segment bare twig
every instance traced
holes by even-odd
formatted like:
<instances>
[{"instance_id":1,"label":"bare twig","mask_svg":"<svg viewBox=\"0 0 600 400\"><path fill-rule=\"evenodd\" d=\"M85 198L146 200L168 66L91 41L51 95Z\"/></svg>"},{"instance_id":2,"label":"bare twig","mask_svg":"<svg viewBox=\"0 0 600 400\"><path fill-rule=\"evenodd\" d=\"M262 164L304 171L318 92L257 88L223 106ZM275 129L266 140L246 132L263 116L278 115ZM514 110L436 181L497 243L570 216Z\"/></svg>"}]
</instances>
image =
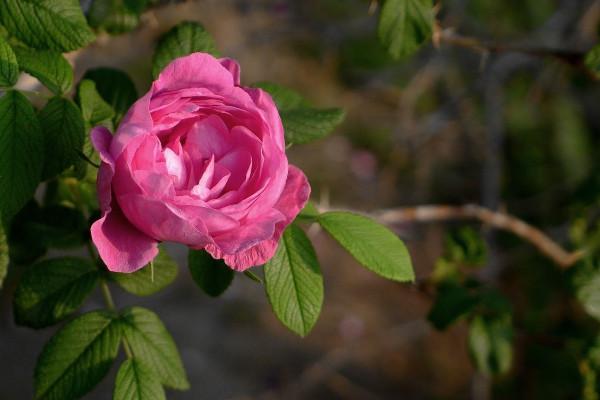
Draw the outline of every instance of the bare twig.
<instances>
[{"instance_id":1,"label":"bare twig","mask_svg":"<svg viewBox=\"0 0 600 400\"><path fill-rule=\"evenodd\" d=\"M509 214L494 211L478 205L469 204L460 206L438 205L429 205L382 210L374 212L370 215L383 224L390 225L401 223L420 223L456 220L478 220L494 228L510 232L530 243L546 256L563 269L567 269L571 267L585 255L584 250L569 252L539 229ZM321 212L327 209L320 208Z\"/></svg>"}]
</instances>

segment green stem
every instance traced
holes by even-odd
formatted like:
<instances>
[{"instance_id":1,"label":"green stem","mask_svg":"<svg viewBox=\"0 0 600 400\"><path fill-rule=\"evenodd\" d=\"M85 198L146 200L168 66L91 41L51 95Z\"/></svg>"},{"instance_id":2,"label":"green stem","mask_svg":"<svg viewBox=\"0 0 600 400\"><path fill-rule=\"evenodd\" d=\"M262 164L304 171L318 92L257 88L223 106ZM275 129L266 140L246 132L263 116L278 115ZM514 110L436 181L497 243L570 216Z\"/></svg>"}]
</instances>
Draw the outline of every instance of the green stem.
<instances>
[{"instance_id":1,"label":"green stem","mask_svg":"<svg viewBox=\"0 0 600 400\"><path fill-rule=\"evenodd\" d=\"M102 292L103 297L107 307L109 310L114 311L116 310L108 285L105 280L102 280L100 284Z\"/></svg>"}]
</instances>

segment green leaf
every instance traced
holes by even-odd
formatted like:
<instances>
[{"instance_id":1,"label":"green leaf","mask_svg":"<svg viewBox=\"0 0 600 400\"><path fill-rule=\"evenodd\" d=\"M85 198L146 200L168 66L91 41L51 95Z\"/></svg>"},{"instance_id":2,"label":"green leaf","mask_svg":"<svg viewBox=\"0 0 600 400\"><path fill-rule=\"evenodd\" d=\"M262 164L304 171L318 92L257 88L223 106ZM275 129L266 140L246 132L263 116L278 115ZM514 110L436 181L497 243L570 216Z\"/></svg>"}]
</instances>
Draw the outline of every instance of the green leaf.
<instances>
[{"instance_id":1,"label":"green leaf","mask_svg":"<svg viewBox=\"0 0 600 400\"><path fill-rule=\"evenodd\" d=\"M13 50L6 40L0 35L0 87L10 87L14 85L17 81L19 76L19 67L16 56Z\"/></svg>"},{"instance_id":2,"label":"green leaf","mask_svg":"<svg viewBox=\"0 0 600 400\"><path fill-rule=\"evenodd\" d=\"M457 320L472 311L479 302L479 298L464 287L453 283L446 283L439 287L434 303L427 317L429 321L433 324L436 329L441 330L445 329Z\"/></svg>"},{"instance_id":3,"label":"green leaf","mask_svg":"<svg viewBox=\"0 0 600 400\"><path fill-rule=\"evenodd\" d=\"M0 21L9 33L15 36L20 40L30 46L37 49L50 49L62 52L68 52L83 47L93 41L95 37L87 24L78 0L3 0L0 10Z\"/></svg>"},{"instance_id":4,"label":"green leaf","mask_svg":"<svg viewBox=\"0 0 600 400\"><path fill-rule=\"evenodd\" d=\"M469 267L480 267L485 263L487 256L487 251L485 242L482 237L481 234L469 227L463 227L448 234L446 238L446 250L450 261Z\"/></svg>"},{"instance_id":5,"label":"green leaf","mask_svg":"<svg viewBox=\"0 0 600 400\"><path fill-rule=\"evenodd\" d=\"M600 272L596 270L584 279L578 278L576 296L587 313L595 319L600 321Z\"/></svg>"},{"instance_id":6,"label":"green leaf","mask_svg":"<svg viewBox=\"0 0 600 400\"><path fill-rule=\"evenodd\" d=\"M79 398L91 390L106 375L115 359L117 354L121 337L121 333L115 315L104 311L94 311L83 315L68 323L53 336L43 349L36 366L34 375L35 399L42 400L59 400Z\"/></svg>"},{"instance_id":7,"label":"green leaf","mask_svg":"<svg viewBox=\"0 0 600 400\"><path fill-rule=\"evenodd\" d=\"M100 28L111 34L118 34L128 32L134 29L138 26L140 19L140 15L147 5L147 1L143 0L131 0L127 1L119 0L95 0L92 4L88 12L88 21L93 28Z\"/></svg>"},{"instance_id":8,"label":"green leaf","mask_svg":"<svg viewBox=\"0 0 600 400\"><path fill-rule=\"evenodd\" d=\"M177 275L178 271L178 267L176 263L168 254L162 245L158 255L153 262L153 272L150 264L137 271L132 273L111 273L111 278L115 281L125 290L133 294L140 296L149 296L163 289L173 282Z\"/></svg>"},{"instance_id":9,"label":"green leaf","mask_svg":"<svg viewBox=\"0 0 600 400\"><path fill-rule=\"evenodd\" d=\"M60 52L51 50L35 50L19 46L15 46L14 51L16 55L20 69L28 73L36 78L53 93L60 95L68 92L71 88L73 81L73 69L69 63Z\"/></svg>"},{"instance_id":10,"label":"green leaf","mask_svg":"<svg viewBox=\"0 0 600 400\"><path fill-rule=\"evenodd\" d=\"M33 237L41 245L54 248L70 248L82 246L89 237L89 229L86 218L81 211L74 208L58 205L54 205L37 209L27 220L22 223L22 228L28 236Z\"/></svg>"},{"instance_id":11,"label":"green leaf","mask_svg":"<svg viewBox=\"0 0 600 400\"><path fill-rule=\"evenodd\" d=\"M153 59L153 67L152 72L155 79L159 74L172 60L196 52L204 52L219 56L213 39L203 26L195 22L187 22L183 22L174 27L162 36L159 41Z\"/></svg>"},{"instance_id":12,"label":"green leaf","mask_svg":"<svg viewBox=\"0 0 600 400\"><path fill-rule=\"evenodd\" d=\"M269 300L275 314L284 325L294 332L303 337L310 332L317 320L321 310L323 299L323 281L316 255L311 243L305 233L293 223L285 230L275 255L264 267L265 277L265 289Z\"/></svg>"},{"instance_id":13,"label":"green leaf","mask_svg":"<svg viewBox=\"0 0 600 400\"><path fill-rule=\"evenodd\" d=\"M198 286L208 295L214 297L220 296L230 285L234 277L234 271L230 268L221 260L217 260L213 258L205 250L196 250L190 249L188 253L188 264L192 277Z\"/></svg>"},{"instance_id":14,"label":"green leaf","mask_svg":"<svg viewBox=\"0 0 600 400\"><path fill-rule=\"evenodd\" d=\"M116 126L127 112L132 104L139 98L134 84L125 72L116 69L103 67L87 71L83 78L91 80L96 84L96 88L102 99L111 106L115 113L113 120Z\"/></svg>"},{"instance_id":15,"label":"green leaf","mask_svg":"<svg viewBox=\"0 0 600 400\"><path fill-rule=\"evenodd\" d=\"M2 191L0 198L0 213L6 220L10 220L27 202L33 195L40 181L43 165L43 138L38 119L31 104L22 94L16 91L7 91L0 99L0 187Z\"/></svg>"},{"instance_id":16,"label":"green leaf","mask_svg":"<svg viewBox=\"0 0 600 400\"><path fill-rule=\"evenodd\" d=\"M80 158L79 154L82 150L85 137L84 123L81 112L75 103L70 100L60 97L53 97L41 111L39 115L39 120L44 131L45 159L44 170L43 168L42 179L47 179L55 176L69 167L75 165L80 162Z\"/></svg>"},{"instance_id":17,"label":"green leaf","mask_svg":"<svg viewBox=\"0 0 600 400\"><path fill-rule=\"evenodd\" d=\"M382 277L396 281L414 281L414 274L409 253L404 244L395 234L385 227L366 217L348 212L326 212L319 216L318 221L323 228L332 236L361 264Z\"/></svg>"},{"instance_id":18,"label":"green leaf","mask_svg":"<svg viewBox=\"0 0 600 400\"><path fill-rule=\"evenodd\" d=\"M339 108L331 108L321 109L312 107L301 95L292 90L273 83L265 82L253 85L268 92L273 98L278 108L285 132L285 139L287 144L301 144L310 142L326 136L332 132L345 118L345 111Z\"/></svg>"},{"instance_id":19,"label":"green leaf","mask_svg":"<svg viewBox=\"0 0 600 400\"><path fill-rule=\"evenodd\" d=\"M585 57L584 62L587 67L597 75L595 76L600 76L600 43L588 51Z\"/></svg>"},{"instance_id":20,"label":"green leaf","mask_svg":"<svg viewBox=\"0 0 600 400\"><path fill-rule=\"evenodd\" d=\"M123 323L123 332L134 356L146 364L159 378L161 383L168 387L183 390L188 389L189 385L184 368L174 341L157 315L149 310L138 307L133 307L124 310L121 319Z\"/></svg>"},{"instance_id":21,"label":"green leaf","mask_svg":"<svg viewBox=\"0 0 600 400\"><path fill-rule=\"evenodd\" d=\"M166 398L164 390L159 381L151 369L138 358L134 358L125 360L119 369L116 379L115 388L113 395L113 400L162 400Z\"/></svg>"},{"instance_id":22,"label":"green leaf","mask_svg":"<svg viewBox=\"0 0 600 400\"><path fill-rule=\"evenodd\" d=\"M471 322L469 329L468 343L471 355L477 369L481 372L488 375L502 375L509 371L512 364L512 326L509 315L490 319L486 319L480 316L475 317Z\"/></svg>"},{"instance_id":23,"label":"green leaf","mask_svg":"<svg viewBox=\"0 0 600 400\"><path fill-rule=\"evenodd\" d=\"M69 257L44 260L26 269L17 288L14 298L14 309L15 319L18 324L36 328L41 328L55 324L73 313L79 308L98 283L99 273L96 268L84 259Z\"/></svg>"},{"instance_id":24,"label":"green leaf","mask_svg":"<svg viewBox=\"0 0 600 400\"><path fill-rule=\"evenodd\" d=\"M96 85L94 81L88 79L84 79L79 84L77 94L77 100L81 110L84 121L88 123L90 127L105 123L113 118L115 113L111 106L101 97L96 88Z\"/></svg>"},{"instance_id":25,"label":"green leaf","mask_svg":"<svg viewBox=\"0 0 600 400\"><path fill-rule=\"evenodd\" d=\"M416 52L432 36L434 19L432 0L385 0L382 7L379 21L378 32L380 39L394 58L400 58L409 56Z\"/></svg>"},{"instance_id":26,"label":"green leaf","mask_svg":"<svg viewBox=\"0 0 600 400\"><path fill-rule=\"evenodd\" d=\"M2 288L4 281L8 271L9 261L9 249L7 236L3 225L0 217L0 289Z\"/></svg>"},{"instance_id":27,"label":"green leaf","mask_svg":"<svg viewBox=\"0 0 600 400\"><path fill-rule=\"evenodd\" d=\"M297 220L304 222L313 222L317 220L320 213L319 212L317 208L314 204L313 202L309 201L297 216Z\"/></svg>"}]
</instances>

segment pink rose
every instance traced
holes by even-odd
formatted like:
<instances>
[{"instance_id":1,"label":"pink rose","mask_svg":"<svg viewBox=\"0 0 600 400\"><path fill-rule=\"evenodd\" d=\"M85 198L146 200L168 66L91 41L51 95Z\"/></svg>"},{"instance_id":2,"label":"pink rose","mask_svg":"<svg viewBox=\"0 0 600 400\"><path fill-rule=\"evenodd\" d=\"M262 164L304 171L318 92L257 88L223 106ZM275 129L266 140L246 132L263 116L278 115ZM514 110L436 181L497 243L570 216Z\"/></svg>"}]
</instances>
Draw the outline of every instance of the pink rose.
<instances>
[{"instance_id":1,"label":"pink rose","mask_svg":"<svg viewBox=\"0 0 600 400\"><path fill-rule=\"evenodd\" d=\"M195 53L171 62L153 83L150 91L132 106L113 137L105 127L96 127L91 134L93 143L102 158L97 184L102 217L91 226L92 238L101 258L111 271L132 272L144 266L157 255L157 244L161 241L179 242L196 249L205 249L215 258L223 259L231 268L241 271L266 262L273 256L283 231L305 205L310 193L310 187L304 174L296 167L289 165L285 152L284 132L277 108L269 95L262 90L240 86L240 66L231 59L217 59L206 53Z\"/></svg>"}]
</instances>

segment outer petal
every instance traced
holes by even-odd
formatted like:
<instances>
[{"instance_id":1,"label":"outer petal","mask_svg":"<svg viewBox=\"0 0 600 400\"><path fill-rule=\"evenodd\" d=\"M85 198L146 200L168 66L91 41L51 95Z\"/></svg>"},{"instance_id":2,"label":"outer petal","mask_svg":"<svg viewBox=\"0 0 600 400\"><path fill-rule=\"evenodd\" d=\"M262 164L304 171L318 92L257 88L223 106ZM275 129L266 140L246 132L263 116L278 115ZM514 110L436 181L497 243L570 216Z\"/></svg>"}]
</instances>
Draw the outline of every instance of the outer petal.
<instances>
[{"instance_id":1,"label":"outer petal","mask_svg":"<svg viewBox=\"0 0 600 400\"><path fill-rule=\"evenodd\" d=\"M270 135L280 150L284 151L285 149L284 131L279 112L272 98L268 93L261 89L255 88L243 88L250 96L258 108L262 113L263 117L271 130Z\"/></svg>"},{"instance_id":2,"label":"outer petal","mask_svg":"<svg viewBox=\"0 0 600 400\"><path fill-rule=\"evenodd\" d=\"M235 60L228 58L223 58L219 59L219 61L226 69L230 71L230 72L233 77L235 86L239 86L240 84L240 73L241 69L239 64Z\"/></svg>"},{"instance_id":3,"label":"outer petal","mask_svg":"<svg viewBox=\"0 0 600 400\"><path fill-rule=\"evenodd\" d=\"M304 173L296 167L290 165L285 188L280 198L275 207L279 211L285 216L285 220L278 222L275 227L275 231L272 238L265 240L254 246L244 251L234 254L224 254L223 251L214 245L210 245L205 248L214 258L223 259L225 263L233 269L239 271L243 271L253 266L264 264L274 255L280 238L285 228L290 224L307 202L310 195L310 186Z\"/></svg>"},{"instance_id":4,"label":"outer petal","mask_svg":"<svg viewBox=\"0 0 600 400\"><path fill-rule=\"evenodd\" d=\"M100 257L107 266L109 270L119 272L132 272L144 266L158 254L157 242L136 229L124 217L112 198L112 181L114 174L114 161L109 152L112 135L105 127L95 127L91 133L93 144L100 154L102 161L97 180L97 187L102 217L91 226L91 233L93 242L98 250Z\"/></svg>"},{"instance_id":5,"label":"outer petal","mask_svg":"<svg viewBox=\"0 0 600 400\"><path fill-rule=\"evenodd\" d=\"M153 121L150 112L150 101L152 97L154 88L154 83L153 88L147 93L133 104L126 115L123 119L111 143L110 152L114 159L118 158L122 151L132 139L139 135L148 134L153 129Z\"/></svg>"}]
</instances>

